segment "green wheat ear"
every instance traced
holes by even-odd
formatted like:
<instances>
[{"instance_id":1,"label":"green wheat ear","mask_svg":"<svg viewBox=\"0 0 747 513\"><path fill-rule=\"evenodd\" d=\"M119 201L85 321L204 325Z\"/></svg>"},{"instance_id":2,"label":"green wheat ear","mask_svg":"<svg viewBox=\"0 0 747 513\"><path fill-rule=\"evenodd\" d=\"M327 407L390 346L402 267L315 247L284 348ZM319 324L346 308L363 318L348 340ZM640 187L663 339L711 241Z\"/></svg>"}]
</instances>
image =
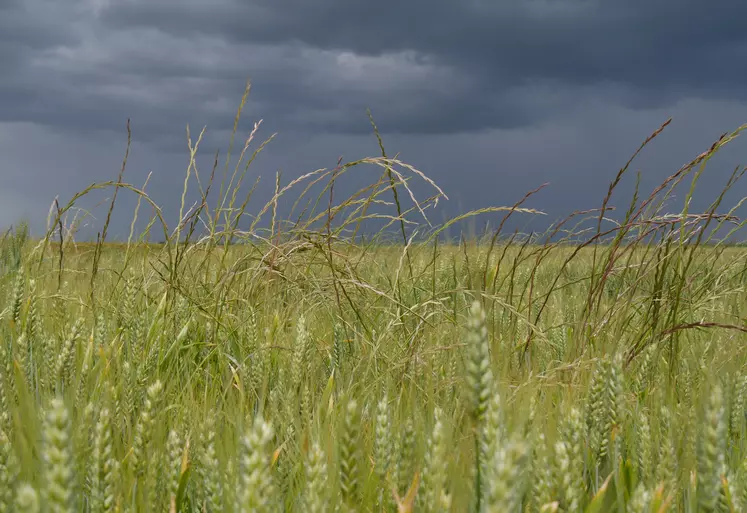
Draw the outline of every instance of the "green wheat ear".
<instances>
[{"instance_id":1,"label":"green wheat ear","mask_svg":"<svg viewBox=\"0 0 747 513\"><path fill-rule=\"evenodd\" d=\"M317 442L313 442L308 454L308 458L306 464L306 475L307 481L305 495L305 511L312 513L323 513L328 504L327 487L327 471L326 456Z\"/></svg>"},{"instance_id":2,"label":"green wheat ear","mask_svg":"<svg viewBox=\"0 0 747 513\"><path fill-rule=\"evenodd\" d=\"M651 432L648 414L646 410L642 409L639 413L637 430L638 450L637 458L638 462L638 474L642 482L648 485L652 476L652 471L654 464L652 457L652 443Z\"/></svg>"},{"instance_id":3,"label":"green wheat ear","mask_svg":"<svg viewBox=\"0 0 747 513\"><path fill-rule=\"evenodd\" d=\"M13 498L13 491L18 472L18 466L12 446L8 437L0 428L0 511L11 511L11 507Z\"/></svg>"},{"instance_id":4,"label":"green wheat ear","mask_svg":"<svg viewBox=\"0 0 747 513\"><path fill-rule=\"evenodd\" d=\"M489 477L488 494L486 502L487 510L491 512L520 512L525 493L527 460L529 451L526 442L517 438L513 438L500 445L491 456L488 475Z\"/></svg>"},{"instance_id":5,"label":"green wheat ear","mask_svg":"<svg viewBox=\"0 0 747 513\"><path fill-rule=\"evenodd\" d=\"M19 267L18 270L12 291L11 300L11 319L16 329L20 329L21 313L24 293L25 285L25 275L23 267Z\"/></svg>"},{"instance_id":6,"label":"green wheat ear","mask_svg":"<svg viewBox=\"0 0 747 513\"><path fill-rule=\"evenodd\" d=\"M115 497L114 492L116 486L117 472L117 464L113 452L113 444L111 415L108 408L103 408L99 414L99 418L95 429L93 455L93 463L91 485L91 509L93 513L113 511Z\"/></svg>"},{"instance_id":7,"label":"green wheat ear","mask_svg":"<svg viewBox=\"0 0 747 513\"><path fill-rule=\"evenodd\" d=\"M674 441L675 439L671 424L671 415L670 410L665 406L661 406L659 418L660 422L658 441L659 453L658 452L659 461L656 470L657 481L663 485L666 492L671 492L675 491L678 473L677 462L677 458Z\"/></svg>"},{"instance_id":8,"label":"green wheat ear","mask_svg":"<svg viewBox=\"0 0 747 513\"><path fill-rule=\"evenodd\" d=\"M493 379L490 363L489 344L485 313L479 301L475 301L471 304L467 325L467 331L465 337L465 342L467 354L466 363L466 378L469 389L472 415L481 423L488 407Z\"/></svg>"},{"instance_id":9,"label":"green wheat ear","mask_svg":"<svg viewBox=\"0 0 747 513\"><path fill-rule=\"evenodd\" d=\"M400 491L404 490L406 492L409 485L412 480L415 470L416 465L415 458L415 447L416 443L414 426L411 418L407 418L404 423L404 427L401 440L401 448L399 456L399 473L398 471L399 482L396 483Z\"/></svg>"},{"instance_id":10,"label":"green wheat ear","mask_svg":"<svg viewBox=\"0 0 747 513\"><path fill-rule=\"evenodd\" d=\"M203 486L207 491L207 500L209 507L209 511L223 511L223 477L219 461L216 454L216 438L215 423L212 417L207 421L204 447L201 455Z\"/></svg>"},{"instance_id":11,"label":"green wheat ear","mask_svg":"<svg viewBox=\"0 0 747 513\"><path fill-rule=\"evenodd\" d=\"M306 364L309 356L310 342L310 338L306 326L306 320L304 315L300 315L297 322L295 346L294 348L291 365L291 382L296 392L302 390L307 368Z\"/></svg>"},{"instance_id":12,"label":"green wheat ear","mask_svg":"<svg viewBox=\"0 0 747 513\"><path fill-rule=\"evenodd\" d=\"M434 425L428 441L423 472L423 491L418 495L425 511L438 512L450 511L451 499L447 488L449 471L449 448L447 431L443 422L444 412L438 407L434 410Z\"/></svg>"},{"instance_id":13,"label":"green wheat ear","mask_svg":"<svg viewBox=\"0 0 747 513\"><path fill-rule=\"evenodd\" d=\"M555 496L555 485L553 481L553 469L550 456L551 448L547 444L544 433L538 433L535 437L533 444L532 479L532 496L531 503L535 511L540 511L543 506L551 502Z\"/></svg>"},{"instance_id":14,"label":"green wheat ear","mask_svg":"<svg viewBox=\"0 0 747 513\"><path fill-rule=\"evenodd\" d=\"M358 499L358 489L359 485L358 478L359 468L358 466L360 457L359 453L360 433L360 415L358 403L352 399L347 402L343 428L342 438L339 445L340 449L340 486L343 501L350 506L354 507Z\"/></svg>"},{"instance_id":15,"label":"green wheat ear","mask_svg":"<svg viewBox=\"0 0 747 513\"><path fill-rule=\"evenodd\" d=\"M45 469L46 501L48 510L53 513L62 513L73 512L73 464L71 452L70 431L70 422L68 412L61 398L55 398L51 401L45 428L45 444L44 451L46 468Z\"/></svg>"},{"instance_id":16,"label":"green wheat ear","mask_svg":"<svg viewBox=\"0 0 747 513\"><path fill-rule=\"evenodd\" d=\"M483 483L483 473L487 463L484 456L485 448L485 442L484 421L493 388L493 377L491 369L489 342L485 313L479 301L474 301L471 306L468 317L465 337L466 355L466 378L469 394L469 404L471 416L476 421L475 432L475 494L477 501L477 508L481 509L481 501L487 489Z\"/></svg>"},{"instance_id":17,"label":"green wheat ear","mask_svg":"<svg viewBox=\"0 0 747 513\"><path fill-rule=\"evenodd\" d=\"M172 429L168 433L166 456L166 478L168 489L167 496L176 498L181 474L183 447L181 438L176 430Z\"/></svg>"},{"instance_id":18,"label":"green wheat ear","mask_svg":"<svg viewBox=\"0 0 747 513\"><path fill-rule=\"evenodd\" d=\"M745 422L747 418L747 374L737 374L734 380L734 391L732 401L730 424L730 438L734 446L738 446L739 442L744 439L745 429Z\"/></svg>"},{"instance_id":19,"label":"green wheat ear","mask_svg":"<svg viewBox=\"0 0 747 513\"><path fill-rule=\"evenodd\" d=\"M69 376L71 371L71 367L74 360L76 344L83 328L84 321L82 318L78 318L73 325L69 335L64 341L55 363L54 372L54 376L57 381L57 385L60 386L64 383L69 383Z\"/></svg>"},{"instance_id":20,"label":"green wheat ear","mask_svg":"<svg viewBox=\"0 0 747 513\"><path fill-rule=\"evenodd\" d=\"M725 420L723 392L720 386L715 385L711 391L710 397L706 410L698 449L697 490L698 504L701 510L706 513L716 511L722 488L721 477L724 471L725 465L726 426Z\"/></svg>"},{"instance_id":21,"label":"green wheat ear","mask_svg":"<svg viewBox=\"0 0 747 513\"><path fill-rule=\"evenodd\" d=\"M41 511L40 506L40 502L38 494L32 486L26 483L23 483L18 487L15 504L15 508L11 509L10 508L6 511L16 511L19 513L38 513Z\"/></svg>"},{"instance_id":22,"label":"green wheat ear","mask_svg":"<svg viewBox=\"0 0 747 513\"><path fill-rule=\"evenodd\" d=\"M555 448L556 452L557 472L556 477L561 499L561 506L566 512L580 511L584 504L586 496L584 454L584 442L585 434L584 425L581 419L580 411L575 407L570 409L567 419L563 422L562 439L557 442Z\"/></svg>"},{"instance_id":23,"label":"green wheat ear","mask_svg":"<svg viewBox=\"0 0 747 513\"><path fill-rule=\"evenodd\" d=\"M738 476L735 496L737 497L743 508L747 508L747 458L743 458L742 465L737 469Z\"/></svg>"},{"instance_id":24,"label":"green wheat ear","mask_svg":"<svg viewBox=\"0 0 747 513\"><path fill-rule=\"evenodd\" d=\"M148 388L145 402L136 426L136 432L133 444L132 459L132 463L136 476L140 477L145 474L146 463L146 459L151 438L155 415L158 413L158 407L163 386L158 380Z\"/></svg>"},{"instance_id":25,"label":"green wheat ear","mask_svg":"<svg viewBox=\"0 0 747 513\"><path fill-rule=\"evenodd\" d=\"M374 456L375 460L375 472L379 482L379 494L378 498L379 502L389 501L390 493L388 489L387 474L391 468L392 450L392 441L389 411L388 397L385 392L377 405L376 413L375 426Z\"/></svg>"},{"instance_id":26,"label":"green wheat ear","mask_svg":"<svg viewBox=\"0 0 747 513\"><path fill-rule=\"evenodd\" d=\"M652 496L649 490L647 490L644 484L640 483L636 488L631 498L628 510L631 513L649 513Z\"/></svg>"},{"instance_id":27,"label":"green wheat ear","mask_svg":"<svg viewBox=\"0 0 747 513\"><path fill-rule=\"evenodd\" d=\"M274 432L271 424L264 421L261 417L257 417L251 427L242 440L242 453L240 457L241 477L240 513L256 512L261 513L271 511L275 500L273 479L271 473L271 449L270 445L274 437Z\"/></svg>"}]
</instances>

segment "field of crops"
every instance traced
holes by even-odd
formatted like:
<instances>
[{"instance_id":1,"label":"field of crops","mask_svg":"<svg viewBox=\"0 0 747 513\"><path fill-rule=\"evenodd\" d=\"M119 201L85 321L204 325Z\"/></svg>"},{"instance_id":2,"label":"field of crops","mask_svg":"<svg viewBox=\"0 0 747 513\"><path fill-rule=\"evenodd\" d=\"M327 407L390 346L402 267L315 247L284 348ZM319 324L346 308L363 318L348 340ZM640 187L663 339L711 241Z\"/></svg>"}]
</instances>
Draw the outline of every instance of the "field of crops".
<instances>
[{"instance_id":1,"label":"field of crops","mask_svg":"<svg viewBox=\"0 0 747 513\"><path fill-rule=\"evenodd\" d=\"M278 182L275 195L247 227L239 188L246 171L238 163L215 201L200 187L202 201L189 209L182 199L181 222L170 229L145 192L120 180L99 186L139 196L141 212L151 212L148 231L163 234L164 244L150 244L136 234L127 242L93 244L76 243L64 221L74 203L53 212L47 237L31 239L20 226L2 238L0 318L0 511L365 512L747 512L747 250L720 242L723 232L738 234L742 223L718 197L709 212L665 214L664 206L673 187L692 178L729 135L650 194L622 200L625 221L613 226L596 211L576 214L591 224L588 231L572 230L576 217L539 236L492 236L444 243L441 229L425 222L442 192L420 172L393 159L378 157L311 174L285 187ZM334 197L334 182L363 164L381 169L379 181L341 201ZM278 201L305 184L319 179L320 193L292 222L280 222ZM534 215L520 206L472 212L463 217ZM410 186L416 180L435 190L433 198L419 202ZM362 238L362 221L383 221L376 235ZM184 190L200 176L192 161ZM742 176L738 169L726 189Z\"/></svg>"}]
</instances>

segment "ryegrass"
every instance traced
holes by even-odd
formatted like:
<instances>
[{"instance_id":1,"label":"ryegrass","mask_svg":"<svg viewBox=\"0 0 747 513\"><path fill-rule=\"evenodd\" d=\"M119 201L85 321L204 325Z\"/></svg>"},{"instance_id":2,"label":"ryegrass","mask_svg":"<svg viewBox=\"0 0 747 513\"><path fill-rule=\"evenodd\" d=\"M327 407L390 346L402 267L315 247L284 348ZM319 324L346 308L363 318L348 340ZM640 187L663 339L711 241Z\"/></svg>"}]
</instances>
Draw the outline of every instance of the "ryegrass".
<instances>
[{"instance_id":1,"label":"ryegrass","mask_svg":"<svg viewBox=\"0 0 747 513\"><path fill-rule=\"evenodd\" d=\"M177 227L170 228L145 191L119 181L93 185L51 215L49 234L32 241L23 227L7 232L0 246L0 492L0 511L440 511L738 512L747 508L747 362L744 319L747 300L747 250L730 246L719 235L739 236L742 223L720 194L705 213L665 211L676 185L692 177L687 206L708 159L740 131L727 135L645 197L636 191L621 223L606 229L604 209L575 213L540 236L503 238L497 231L479 240L444 243L441 235L458 221L501 211L508 217L538 212L521 206L533 193L512 207L477 210L433 228L425 216L444 194L422 172L386 155L313 172L284 187L277 178L274 195L244 229L248 197L239 198L258 124L249 136L231 177L227 171L216 200L210 195L215 168L206 184L200 177L192 141ZM64 217L82 196L106 187L135 194L154 210L146 231L122 244L77 244ZM374 183L339 201L334 184L363 166L378 166L382 173ZM283 220L279 203L306 182L313 182L295 198L292 215ZM186 190L197 179L201 199L188 209ZM627 166L616 176L602 205L607 208ZM163 232L164 244L147 244L150 229ZM744 173L740 167L724 186L729 191ZM425 187L434 192L430 199L416 199ZM267 230L261 228L265 212L272 216Z\"/></svg>"}]
</instances>

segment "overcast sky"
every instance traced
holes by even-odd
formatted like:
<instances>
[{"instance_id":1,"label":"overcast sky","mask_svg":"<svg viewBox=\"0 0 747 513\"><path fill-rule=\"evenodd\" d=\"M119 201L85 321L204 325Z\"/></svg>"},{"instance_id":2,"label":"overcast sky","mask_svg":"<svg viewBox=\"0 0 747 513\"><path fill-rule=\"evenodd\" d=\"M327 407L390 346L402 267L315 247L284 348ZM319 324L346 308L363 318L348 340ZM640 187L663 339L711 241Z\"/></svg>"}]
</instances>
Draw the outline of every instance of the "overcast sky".
<instances>
[{"instance_id":1,"label":"overcast sky","mask_svg":"<svg viewBox=\"0 0 747 513\"><path fill-rule=\"evenodd\" d=\"M253 84L240 129L243 139L256 121L263 119L259 140L278 132L251 172L251 181L261 174L264 185L252 206L263 203L279 168L285 182L318 168L379 153L365 110L370 107L389 151L435 179L451 200L440 203L436 221L473 208L511 204L542 183L551 183L527 205L547 212L549 221L575 209L599 207L609 181L643 140L670 116L674 122L632 168L642 172L644 194L720 136L747 121L747 31L747 2L727 0L714 4L700 0L520 0L412 0L405 2L390 0L262 0L0 0L0 225L7 225L25 216L35 231L44 229L50 203L57 195L63 204L92 182L115 179L124 153L127 117L131 119L133 144L125 181L141 185L150 171L154 172L148 190L172 220L178 209L187 156L185 125L195 134L206 124L209 134L203 145L203 174L214 150L226 150L235 111L248 78ZM709 204L734 166L747 163L747 145L738 139L713 163L696 196L696 207ZM127 237L134 196L124 194L110 235ZM80 206L91 209L93 230L101 227L106 211L99 195ZM612 203L625 206L633 175Z\"/></svg>"}]
</instances>

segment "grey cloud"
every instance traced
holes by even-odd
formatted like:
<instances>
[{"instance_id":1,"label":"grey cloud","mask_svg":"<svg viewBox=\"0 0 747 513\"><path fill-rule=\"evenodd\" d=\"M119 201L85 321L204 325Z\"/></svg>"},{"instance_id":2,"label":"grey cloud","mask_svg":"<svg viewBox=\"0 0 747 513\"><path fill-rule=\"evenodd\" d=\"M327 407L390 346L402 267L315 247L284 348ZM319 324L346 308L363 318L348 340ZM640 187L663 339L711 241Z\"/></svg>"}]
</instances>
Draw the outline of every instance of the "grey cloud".
<instances>
[{"instance_id":1,"label":"grey cloud","mask_svg":"<svg viewBox=\"0 0 747 513\"><path fill-rule=\"evenodd\" d=\"M226 0L208 3L188 2L175 9L173 2L137 0L118 3L104 14L105 21L114 27L137 26L157 27L177 36L189 33L213 34L240 42L258 42L278 44L291 40L299 41L312 47L334 50L348 50L367 55L412 50L490 80L495 85L505 84L518 85L529 79L557 79L575 84L612 80L643 88L686 83L696 88L707 86L717 87L726 80L731 82L745 78L744 68L734 64L745 55L744 37L740 20L747 18L747 5L737 0L720 3L718 9L696 0L651 3L641 0L620 3L584 0L508 2L463 1L368 2L364 0L345 2L235 2Z\"/></svg>"},{"instance_id":2,"label":"grey cloud","mask_svg":"<svg viewBox=\"0 0 747 513\"><path fill-rule=\"evenodd\" d=\"M219 127L229 126L246 76L254 78L250 112L285 131L370 132L364 110L370 106L383 129L391 133L454 133L527 126L585 102L587 95L607 95L609 101L643 109L672 105L681 98L692 97L744 98L745 67L734 65L745 57L745 39L736 20L747 13L747 5L731 0L716 11L695 0L673 3L563 1L549 2L361 2L273 2L132 0L113 2L27 0L4 7L15 30L3 32L8 43L0 57L17 72L0 80L5 105L0 114L5 120L26 120L81 130L119 129L125 117L137 118L141 130L136 137L156 138L168 128L178 132L189 119Z\"/></svg>"},{"instance_id":3,"label":"grey cloud","mask_svg":"<svg viewBox=\"0 0 747 513\"><path fill-rule=\"evenodd\" d=\"M25 48L37 50L60 44L71 44L77 39L74 31L71 30L69 25L61 22L71 15L70 4L65 2L34 1L28 2L20 0L4 0L0 5L0 46L7 48L12 48L17 51Z\"/></svg>"},{"instance_id":4,"label":"grey cloud","mask_svg":"<svg viewBox=\"0 0 747 513\"><path fill-rule=\"evenodd\" d=\"M460 1L365 2L234 0L6 0L0 3L0 140L2 151L0 204L39 202L42 216L54 194L68 195L94 181L114 178L124 149L126 119L131 117L134 140L130 181L140 184L153 169L152 193L173 211L173 180L180 181L186 164L185 124L190 126L193 139L205 124L209 129L201 147L207 168L216 149L225 152L236 109L247 77L254 82L239 130L243 139L257 120L264 119L259 139L280 132L254 170L270 181L279 167L288 178L335 162L339 153L351 159L379 152L364 110L370 107L391 154L400 151L445 187L453 200L443 207L451 213L478 205L513 203L529 189L550 180L553 193L543 197L543 209L559 213L583 206L604 193L608 180L648 133L671 114L676 122L651 150L665 157L648 161L654 169L643 177L654 182L685 161L682 151L703 151L720 132L735 127L747 113L745 101L747 38L741 29L747 3L727 0L717 8L696 0L662 2L590 0Z\"/></svg>"}]
</instances>

